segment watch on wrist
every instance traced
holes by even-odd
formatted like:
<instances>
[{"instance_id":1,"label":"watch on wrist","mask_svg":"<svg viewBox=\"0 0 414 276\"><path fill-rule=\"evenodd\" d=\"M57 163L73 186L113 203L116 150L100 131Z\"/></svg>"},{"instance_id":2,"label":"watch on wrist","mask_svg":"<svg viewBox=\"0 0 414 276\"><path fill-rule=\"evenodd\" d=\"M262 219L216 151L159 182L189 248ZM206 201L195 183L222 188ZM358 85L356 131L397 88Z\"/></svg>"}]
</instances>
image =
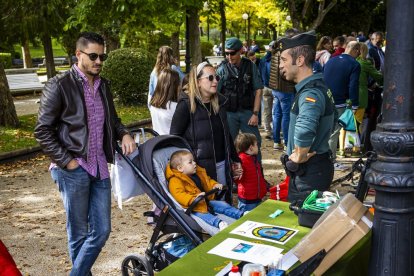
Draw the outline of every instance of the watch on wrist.
<instances>
[{"instance_id":1,"label":"watch on wrist","mask_svg":"<svg viewBox=\"0 0 414 276\"><path fill-rule=\"evenodd\" d=\"M253 111L253 114L257 116L258 116L259 111L258 113L258 111Z\"/></svg>"}]
</instances>

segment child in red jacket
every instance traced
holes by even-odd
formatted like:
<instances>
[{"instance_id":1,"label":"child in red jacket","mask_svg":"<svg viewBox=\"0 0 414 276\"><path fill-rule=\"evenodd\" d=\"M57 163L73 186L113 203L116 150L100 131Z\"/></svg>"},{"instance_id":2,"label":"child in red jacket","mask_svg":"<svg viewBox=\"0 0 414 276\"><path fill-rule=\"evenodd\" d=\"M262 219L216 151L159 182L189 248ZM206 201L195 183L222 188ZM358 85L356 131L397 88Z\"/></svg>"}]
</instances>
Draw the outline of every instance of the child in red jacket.
<instances>
[{"instance_id":1,"label":"child in red jacket","mask_svg":"<svg viewBox=\"0 0 414 276\"><path fill-rule=\"evenodd\" d=\"M236 137L235 146L242 164L243 173L241 178L235 180L238 185L238 209L245 211L249 211L253 209L261 203L262 199L267 194L267 189L264 177L263 176L261 166L257 159L258 147L256 136L249 133L241 133Z\"/></svg>"}]
</instances>

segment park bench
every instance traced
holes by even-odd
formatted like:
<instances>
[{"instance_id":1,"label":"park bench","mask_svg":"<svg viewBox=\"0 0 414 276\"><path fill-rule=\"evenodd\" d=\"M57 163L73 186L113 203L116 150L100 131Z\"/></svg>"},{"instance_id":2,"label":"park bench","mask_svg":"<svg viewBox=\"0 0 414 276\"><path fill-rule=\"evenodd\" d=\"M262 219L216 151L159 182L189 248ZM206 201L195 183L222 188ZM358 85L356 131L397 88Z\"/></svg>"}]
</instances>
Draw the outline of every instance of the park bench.
<instances>
[{"instance_id":1,"label":"park bench","mask_svg":"<svg viewBox=\"0 0 414 276\"><path fill-rule=\"evenodd\" d=\"M6 75L10 90L11 94L13 95L17 95L22 94L26 92L33 91L39 91L43 89L44 85L40 82L37 74L35 73L28 73L24 74L14 74Z\"/></svg>"},{"instance_id":2,"label":"park bench","mask_svg":"<svg viewBox=\"0 0 414 276\"><path fill-rule=\"evenodd\" d=\"M225 59L225 57L221 56L206 56L205 59L207 62L216 67L220 65Z\"/></svg>"},{"instance_id":3,"label":"park bench","mask_svg":"<svg viewBox=\"0 0 414 276\"><path fill-rule=\"evenodd\" d=\"M65 57L55 57L54 60L54 65L57 66L68 65L69 63L67 58ZM42 63L38 65L39 68L47 66L46 65L46 58L45 60L44 58Z\"/></svg>"}]
</instances>

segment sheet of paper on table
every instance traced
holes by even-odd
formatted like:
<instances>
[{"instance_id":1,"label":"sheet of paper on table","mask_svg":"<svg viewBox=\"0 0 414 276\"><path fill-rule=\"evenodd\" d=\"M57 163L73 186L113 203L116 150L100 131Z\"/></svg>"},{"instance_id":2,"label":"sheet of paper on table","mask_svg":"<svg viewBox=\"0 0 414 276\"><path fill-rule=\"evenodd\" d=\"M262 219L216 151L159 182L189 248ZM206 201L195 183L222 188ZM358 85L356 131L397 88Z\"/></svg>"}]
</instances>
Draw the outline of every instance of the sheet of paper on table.
<instances>
[{"instance_id":1,"label":"sheet of paper on table","mask_svg":"<svg viewBox=\"0 0 414 276\"><path fill-rule=\"evenodd\" d=\"M219 244L208 252L209 254L213 254L227 258L261 264L265 266L269 264L277 258L281 256L282 249L267 245L262 244L258 244L237 239L229 238Z\"/></svg>"},{"instance_id":2,"label":"sheet of paper on table","mask_svg":"<svg viewBox=\"0 0 414 276\"><path fill-rule=\"evenodd\" d=\"M280 244L284 244L292 238L299 230L296 230L280 226L270 225L252 221L246 221L232 231L229 233L240 235L246 237L257 239L264 240Z\"/></svg>"}]
</instances>

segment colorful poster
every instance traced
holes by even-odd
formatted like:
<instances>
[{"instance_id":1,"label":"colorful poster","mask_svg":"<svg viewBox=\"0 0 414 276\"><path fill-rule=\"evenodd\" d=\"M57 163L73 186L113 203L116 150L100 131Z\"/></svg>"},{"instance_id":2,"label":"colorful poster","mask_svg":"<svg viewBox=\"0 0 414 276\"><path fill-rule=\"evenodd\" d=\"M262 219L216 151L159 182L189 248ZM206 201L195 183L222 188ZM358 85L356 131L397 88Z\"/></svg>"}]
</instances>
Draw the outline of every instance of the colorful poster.
<instances>
[{"instance_id":1,"label":"colorful poster","mask_svg":"<svg viewBox=\"0 0 414 276\"><path fill-rule=\"evenodd\" d=\"M298 232L298 230L296 230L280 226L270 225L252 221L246 221L229 233L252 238L269 241L281 244L284 244Z\"/></svg>"}]
</instances>

